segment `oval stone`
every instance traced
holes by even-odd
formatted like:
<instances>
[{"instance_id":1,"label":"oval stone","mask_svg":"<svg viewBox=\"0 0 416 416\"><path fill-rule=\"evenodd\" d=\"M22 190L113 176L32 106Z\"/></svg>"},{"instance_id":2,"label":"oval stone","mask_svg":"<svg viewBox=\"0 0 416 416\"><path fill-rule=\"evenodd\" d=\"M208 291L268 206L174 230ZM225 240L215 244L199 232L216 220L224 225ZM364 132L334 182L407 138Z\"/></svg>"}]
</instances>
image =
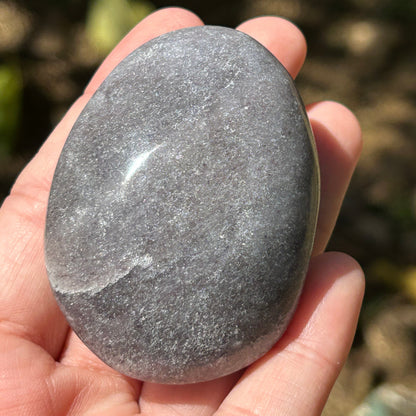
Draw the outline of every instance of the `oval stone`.
<instances>
[{"instance_id":1,"label":"oval stone","mask_svg":"<svg viewBox=\"0 0 416 416\"><path fill-rule=\"evenodd\" d=\"M213 379L245 367L268 351L284 332L294 311L303 283L312 247L319 199L319 175L314 141L303 105L290 76L276 58L254 39L238 31L222 27L204 26L178 30L152 40L135 50L116 67L98 89L77 120L62 151L53 180L48 207L45 238L46 264L51 286L61 308L74 331L95 354L116 370L138 379L163 383L188 383Z\"/></svg>"}]
</instances>

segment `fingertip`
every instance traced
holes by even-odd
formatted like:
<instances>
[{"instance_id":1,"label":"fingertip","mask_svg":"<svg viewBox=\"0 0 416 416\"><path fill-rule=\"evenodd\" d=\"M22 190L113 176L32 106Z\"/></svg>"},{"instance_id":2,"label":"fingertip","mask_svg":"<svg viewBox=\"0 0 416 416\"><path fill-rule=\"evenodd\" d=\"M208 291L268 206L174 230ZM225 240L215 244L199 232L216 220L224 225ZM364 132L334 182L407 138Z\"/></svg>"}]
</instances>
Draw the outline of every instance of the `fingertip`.
<instances>
[{"instance_id":1,"label":"fingertip","mask_svg":"<svg viewBox=\"0 0 416 416\"><path fill-rule=\"evenodd\" d=\"M307 111L314 135L319 158L321 185L321 197L318 221L314 247L314 254L318 254L324 251L333 229L346 191L352 175L359 158L363 144L359 122L353 113L346 107L338 102L330 101L323 101L307 106Z\"/></svg>"},{"instance_id":2,"label":"fingertip","mask_svg":"<svg viewBox=\"0 0 416 416\"><path fill-rule=\"evenodd\" d=\"M176 6L174 7L167 7L161 8L153 12L143 19L139 24L144 23L150 21L151 25L155 25L157 23L162 24L166 28L172 27L172 30L178 30L175 28L180 28L203 25L203 21L194 13L186 8Z\"/></svg>"},{"instance_id":3,"label":"fingertip","mask_svg":"<svg viewBox=\"0 0 416 416\"><path fill-rule=\"evenodd\" d=\"M326 129L330 132L332 137L337 141L339 146L349 155L351 159L356 160L360 154L363 146L362 135L360 124L357 118L351 110L339 102L333 101L324 101L307 105L307 112L313 129L315 124L318 123L325 126Z\"/></svg>"},{"instance_id":4,"label":"fingertip","mask_svg":"<svg viewBox=\"0 0 416 416\"><path fill-rule=\"evenodd\" d=\"M342 267L344 272L337 281L339 291L353 294L350 299L356 299L357 306L356 311L358 316L365 290L365 276L363 270L358 262L352 257L344 253L332 252L331 254Z\"/></svg>"},{"instance_id":5,"label":"fingertip","mask_svg":"<svg viewBox=\"0 0 416 416\"><path fill-rule=\"evenodd\" d=\"M365 282L364 273L359 263L351 256L345 253L335 251L325 252L315 257L311 261L309 274L321 275L323 270L327 274L332 276L337 280L345 278L348 282L348 286L350 287L354 286L358 292L364 292Z\"/></svg>"},{"instance_id":6,"label":"fingertip","mask_svg":"<svg viewBox=\"0 0 416 416\"><path fill-rule=\"evenodd\" d=\"M237 29L251 36L268 49L285 67L293 78L297 75L301 68L306 57L307 49L306 39L300 29L294 24L288 20L281 17L273 16L263 16L248 20L239 25Z\"/></svg>"},{"instance_id":7,"label":"fingertip","mask_svg":"<svg viewBox=\"0 0 416 416\"><path fill-rule=\"evenodd\" d=\"M311 263L310 266L313 271L315 267L324 268L330 267L332 270L333 266L331 265L336 265L340 269L344 271L359 269L361 270L361 266L359 264L354 258L347 254L342 252L334 251L327 251L311 259Z\"/></svg>"}]
</instances>

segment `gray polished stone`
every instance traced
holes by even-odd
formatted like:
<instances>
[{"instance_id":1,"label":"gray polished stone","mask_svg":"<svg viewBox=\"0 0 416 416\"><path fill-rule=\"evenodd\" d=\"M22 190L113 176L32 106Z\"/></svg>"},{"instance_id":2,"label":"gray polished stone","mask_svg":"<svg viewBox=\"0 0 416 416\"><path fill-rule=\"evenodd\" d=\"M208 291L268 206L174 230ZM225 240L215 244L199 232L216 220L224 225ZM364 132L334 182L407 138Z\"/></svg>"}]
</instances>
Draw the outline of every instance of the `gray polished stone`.
<instances>
[{"instance_id":1,"label":"gray polished stone","mask_svg":"<svg viewBox=\"0 0 416 416\"><path fill-rule=\"evenodd\" d=\"M76 122L64 147L55 172L48 207L45 240L47 270L54 293L71 326L88 347L108 364L121 372L138 379L166 383L187 383L217 378L246 366L268 351L287 327L299 297L308 263L315 229L319 194L317 160L312 136L303 105L289 75L278 61L261 45L243 33L227 28L205 26L179 30L150 41L136 50L120 63L95 93Z\"/></svg>"}]
</instances>

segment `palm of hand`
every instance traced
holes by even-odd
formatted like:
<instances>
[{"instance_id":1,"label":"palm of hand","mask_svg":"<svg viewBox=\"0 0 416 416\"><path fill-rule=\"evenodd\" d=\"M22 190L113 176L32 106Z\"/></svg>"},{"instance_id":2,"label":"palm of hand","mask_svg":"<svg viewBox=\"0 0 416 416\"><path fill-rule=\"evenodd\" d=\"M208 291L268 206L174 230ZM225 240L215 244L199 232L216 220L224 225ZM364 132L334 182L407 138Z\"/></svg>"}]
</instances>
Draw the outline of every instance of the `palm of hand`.
<instances>
[{"instance_id":1,"label":"palm of hand","mask_svg":"<svg viewBox=\"0 0 416 416\"><path fill-rule=\"evenodd\" d=\"M129 415L142 414L219 415L276 414L311 415L320 414L330 390L346 358L353 336L363 293L363 278L359 267L351 258L339 253L322 253L332 231L341 202L360 151L361 142L359 126L354 116L340 104L325 102L312 105L307 108L316 139L321 167L322 198L313 258L298 309L286 333L270 352L244 371L205 383L179 386L167 386L140 382L121 375L103 363L88 350L70 329L59 310L48 285L43 257L43 228L49 190L57 158L72 125L91 95L113 67L131 51L149 39L171 30L203 24L196 16L182 9L164 9L153 14L139 24L116 48L103 63L84 93L53 132L38 154L20 175L9 197L3 204L0 215L0 245L2 278L0 284L0 415ZM245 22L237 28L256 38L275 54L294 77L304 61L306 48L303 36L291 23L275 17L262 17Z\"/></svg>"}]
</instances>

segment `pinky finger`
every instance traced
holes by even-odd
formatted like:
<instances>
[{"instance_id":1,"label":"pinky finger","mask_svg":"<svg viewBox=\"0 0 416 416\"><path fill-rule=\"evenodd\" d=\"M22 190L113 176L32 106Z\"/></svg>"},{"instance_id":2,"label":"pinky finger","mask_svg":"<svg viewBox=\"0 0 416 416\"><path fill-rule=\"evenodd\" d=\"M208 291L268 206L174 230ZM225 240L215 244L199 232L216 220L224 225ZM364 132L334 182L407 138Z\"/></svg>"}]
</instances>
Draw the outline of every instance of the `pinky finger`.
<instances>
[{"instance_id":1,"label":"pinky finger","mask_svg":"<svg viewBox=\"0 0 416 416\"><path fill-rule=\"evenodd\" d=\"M270 352L247 369L243 376L219 408L215 416L256 414L267 415L290 415L307 416L320 415L333 385L347 357L354 335L364 291L364 281L361 269L353 259L344 254L331 252L313 258L302 296L293 320L283 337Z\"/></svg>"}]
</instances>

